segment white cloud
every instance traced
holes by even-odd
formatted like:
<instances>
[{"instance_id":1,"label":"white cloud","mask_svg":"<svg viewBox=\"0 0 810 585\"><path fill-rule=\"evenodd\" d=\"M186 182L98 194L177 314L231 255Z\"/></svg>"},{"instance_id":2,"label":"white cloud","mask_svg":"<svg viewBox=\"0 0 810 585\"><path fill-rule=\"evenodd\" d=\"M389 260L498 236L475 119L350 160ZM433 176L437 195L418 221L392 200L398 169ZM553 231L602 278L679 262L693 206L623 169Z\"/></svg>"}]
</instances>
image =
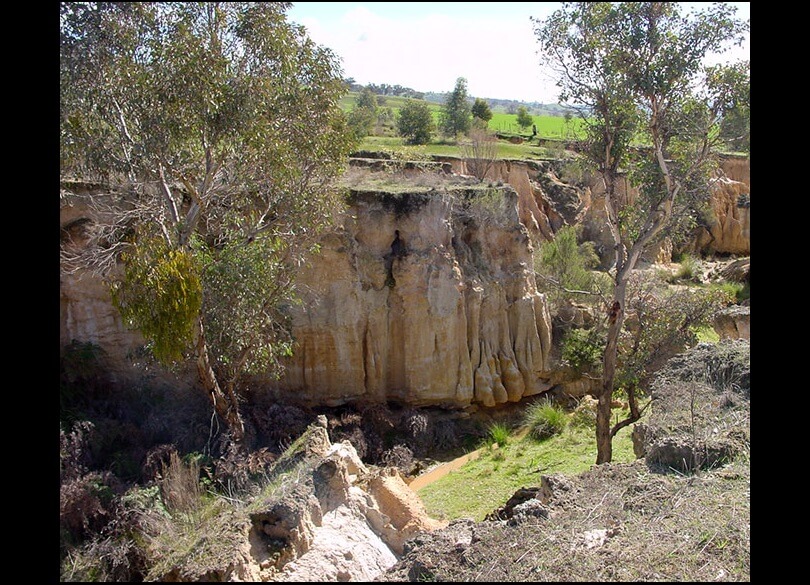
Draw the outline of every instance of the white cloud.
<instances>
[{"instance_id":1,"label":"white cloud","mask_svg":"<svg viewBox=\"0 0 810 585\"><path fill-rule=\"evenodd\" d=\"M466 77L470 95L478 97L521 99L527 101L556 101L553 83L541 81L541 72L536 56L536 43L528 15L523 22L495 18L486 20L432 13L397 20L377 15L364 6L357 6L340 17L332 27L326 27L319 19L307 18L300 20L315 41L330 48L342 58L345 76L355 78L358 83L398 84L421 91L451 92L458 77Z\"/></svg>"},{"instance_id":2,"label":"white cloud","mask_svg":"<svg viewBox=\"0 0 810 585\"><path fill-rule=\"evenodd\" d=\"M466 77L470 96L546 102L557 102L557 90L552 79L542 70L537 55L538 46L529 16L544 17L557 8L558 3L502 3L485 16L473 14L473 8L479 10L489 5L477 3L452 5L452 13L439 13L441 3L419 3L411 9L405 3L380 3L388 6L371 8L361 4L347 4L347 11L330 21L327 14L306 17L296 20L306 27L313 40L332 49L343 61L344 76L354 78L358 83L397 84L421 91L450 92L458 77ZM383 16L381 10L398 8L396 17ZM723 57L745 55L749 52L746 44L746 51L735 50Z\"/></svg>"}]
</instances>

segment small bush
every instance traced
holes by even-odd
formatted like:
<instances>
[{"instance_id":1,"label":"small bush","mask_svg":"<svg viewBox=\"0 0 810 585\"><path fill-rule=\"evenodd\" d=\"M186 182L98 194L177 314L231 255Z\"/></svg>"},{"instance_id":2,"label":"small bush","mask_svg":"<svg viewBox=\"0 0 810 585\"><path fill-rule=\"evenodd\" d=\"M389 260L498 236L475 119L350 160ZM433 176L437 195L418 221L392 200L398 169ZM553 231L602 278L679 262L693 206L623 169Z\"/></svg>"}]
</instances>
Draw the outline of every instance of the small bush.
<instances>
[{"instance_id":1,"label":"small bush","mask_svg":"<svg viewBox=\"0 0 810 585\"><path fill-rule=\"evenodd\" d=\"M555 405L550 400L542 400L532 404L527 410L525 416L524 421L529 430L529 434L534 438L538 440L544 440L560 433L565 429L568 419L567 413L560 407Z\"/></svg>"},{"instance_id":2,"label":"small bush","mask_svg":"<svg viewBox=\"0 0 810 585\"><path fill-rule=\"evenodd\" d=\"M501 423L494 423L489 427L487 435L485 439L487 447L496 444L500 447L504 447L508 444L510 437L510 429Z\"/></svg>"},{"instance_id":3,"label":"small bush","mask_svg":"<svg viewBox=\"0 0 810 585\"><path fill-rule=\"evenodd\" d=\"M680 265L674 276L674 280L681 281L700 282L701 278L701 265L698 259L688 254L683 254L680 259Z\"/></svg>"},{"instance_id":4,"label":"small bush","mask_svg":"<svg viewBox=\"0 0 810 585\"><path fill-rule=\"evenodd\" d=\"M202 489L200 485L199 462L193 458L188 464L184 463L176 452L170 452L168 464L164 464L162 472L162 478L159 484L162 498L167 509L171 511L186 512L191 512L199 508L201 503Z\"/></svg>"},{"instance_id":5,"label":"small bush","mask_svg":"<svg viewBox=\"0 0 810 585\"><path fill-rule=\"evenodd\" d=\"M436 450L450 450L457 449L460 443L460 439L456 430L456 426L453 421L447 420L440 420L434 426L433 440Z\"/></svg>"},{"instance_id":6,"label":"small bush","mask_svg":"<svg viewBox=\"0 0 810 585\"><path fill-rule=\"evenodd\" d=\"M595 329L575 329L568 332L563 339L562 354L562 361L578 372L595 372L600 368L606 342L601 332Z\"/></svg>"},{"instance_id":7,"label":"small bush","mask_svg":"<svg viewBox=\"0 0 810 585\"><path fill-rule=\"evenodd\" d=\"M708 286L708 290L717 290L721 292L734 302L739 303L744 295L744 290L747 286L742 283L732 282L719 282L717 283L713 283Z\"/></svg>"}]
</instances>

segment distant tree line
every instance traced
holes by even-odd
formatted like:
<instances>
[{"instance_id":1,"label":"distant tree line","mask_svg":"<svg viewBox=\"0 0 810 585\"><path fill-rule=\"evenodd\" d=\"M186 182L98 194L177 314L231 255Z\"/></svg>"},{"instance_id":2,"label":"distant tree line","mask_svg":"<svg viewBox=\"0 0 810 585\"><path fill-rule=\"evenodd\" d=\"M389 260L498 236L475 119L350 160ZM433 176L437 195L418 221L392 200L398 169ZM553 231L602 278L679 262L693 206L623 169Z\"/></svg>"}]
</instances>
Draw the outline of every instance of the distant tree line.
<instances>
[{"instance_id":1,"label":"distant tree line","mask_svg":"<svg viewBox=\"0 0 810 585\"><path fill-rule=\"evenodd\" d=\"M402 97L416 99L424 99L425 93L417 91L412 88L402 86L398 84L394 85L384 84L376 84L372 83L364 85L355 82L354 78L350 77L344 80L351 92L360 92L367 88L373 94L381 96L389 96Z\"/></svg>"}]
</instances>

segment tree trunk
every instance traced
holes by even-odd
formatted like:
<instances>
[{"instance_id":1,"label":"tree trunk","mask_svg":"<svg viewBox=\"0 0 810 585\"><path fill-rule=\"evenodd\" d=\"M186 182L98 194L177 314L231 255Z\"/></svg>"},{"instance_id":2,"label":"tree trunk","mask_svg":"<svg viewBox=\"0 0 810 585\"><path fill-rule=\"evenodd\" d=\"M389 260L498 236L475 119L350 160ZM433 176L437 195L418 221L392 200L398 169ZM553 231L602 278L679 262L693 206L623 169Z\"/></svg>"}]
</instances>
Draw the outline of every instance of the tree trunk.
<instances>
[{"instance_id":1,"label":"tree trunk","mask_svg":"<svg viewBox=\"0 0 810 585\"><path fill-rule=\"evenodd\" d=\"M611 405L617 364L618 340L623 322L626 291L626 280L621 273L614 291L614 302L609 315L609 326L607 336L607 342L603 359L603 372L602 385L598 399L596 429L597 457L596 464L609 463L612 459L612 439L610 422L611 414Z\"/></svg>"},{"instance_id":2,"label":"tree trunk","mask_svg":"<svg viewBox=\"0 0 810 585\"><path fill-rule=\"evenodd\" d=\"M199 379L206 393L211 400L216 414L224 420L230 432L232 441L237 445L241 445L244 439L244 425L239 412L235 394L226 395L222 390L217 380L210 363L202 320L198 318L196 329L196 339L197 367Z\"/></svg>"}]
</instances>

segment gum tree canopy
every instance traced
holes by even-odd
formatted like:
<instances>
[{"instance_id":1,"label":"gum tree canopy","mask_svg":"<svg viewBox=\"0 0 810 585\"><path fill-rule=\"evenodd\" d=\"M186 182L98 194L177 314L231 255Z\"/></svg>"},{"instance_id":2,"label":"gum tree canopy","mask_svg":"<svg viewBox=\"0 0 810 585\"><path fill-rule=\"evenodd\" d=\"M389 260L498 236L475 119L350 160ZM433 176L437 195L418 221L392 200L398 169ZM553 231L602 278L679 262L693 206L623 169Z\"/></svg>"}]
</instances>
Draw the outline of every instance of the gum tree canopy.
<instances>
[{"instance_id":1,"label":"gum tree canopy","mask_svg":"<svg viewBox=\"0 0 810 585\"><path fill-rule=\"evenodd\" d=\"M71 190L78 180L104 184L103 194L85 195L98 212L89 245L77 251L62 247L62 270L92 269L110 279L114 301L128 324L140 330L161 362L195 359L201 385L238 445L244 440L244 427L238 408L238 384L246 373L278 372L278 358L293 348L283 308L295 298L293 274L312 245L319 228L327 223L338 201L332 182L346 161L352 142L337 101L346 92L338 61L330 51L313 43L302 28L285 20L290 3L241 3L61 3L60 26L60 118L62 195L84 196Z\"/></svg>"},{"instance_id":2,"label":"gum tree canopy","mask_svg":"<svg viewBox=\"0 0 810 585\"><path fill-rule=\"evenodd\" d=\"M614 241L613 294L606 316L608 323L607 345L604 352L597 418L597 464L612 461L611 440L618 430L640 417L632 387L626 388L632 416L610 427L610 408L617 366L617 348L625 317L626 291L630 275L642 253L675 226L685 225L708 195L723 118L734 112L747 111L748 63L706 69L705 57L720 53L742 39L750 24L734 17L736 9L723 3L704 4L702 10L683 15L677 2L566 2L547 19L533 21L542 59L556 74L561 103L580 107L583 126L588 133L586 156L605 184L606 223ZM625 177L638 189L638 196L632 199L619 188ZM733 76L722 73L733 68Z\"/></svg>"}]
</instances>

